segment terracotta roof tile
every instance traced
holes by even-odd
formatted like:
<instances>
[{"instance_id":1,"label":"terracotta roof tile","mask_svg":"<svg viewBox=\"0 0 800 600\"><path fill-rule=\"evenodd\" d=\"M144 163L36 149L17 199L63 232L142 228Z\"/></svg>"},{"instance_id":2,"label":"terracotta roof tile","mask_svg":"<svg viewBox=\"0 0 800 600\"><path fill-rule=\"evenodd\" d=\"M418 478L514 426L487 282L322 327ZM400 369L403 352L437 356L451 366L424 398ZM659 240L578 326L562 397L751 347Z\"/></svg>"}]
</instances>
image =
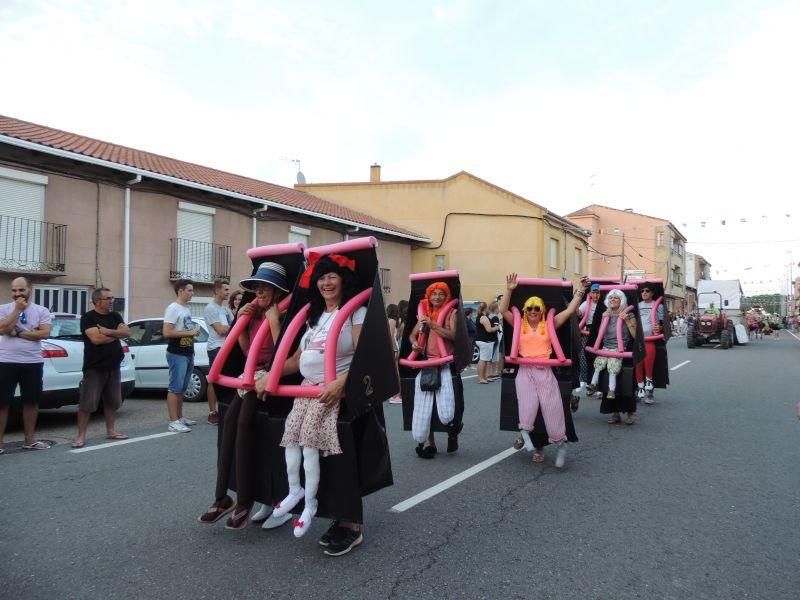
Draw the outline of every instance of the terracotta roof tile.
<instances>
[{"instance_id":1,"label":"terracotta roof tile","mask_svg":"<svg viewBox=\"0 0 800 600\"><path fill-rule=\"evenodd\" d=\"M284 205L288 210L299 209L369 227L377 228L403 236L427 241L425 236L299 190L294 189L147 152L39 125L0 115L0 134L33 143L178 179L252 197L255 201L262 200Z\"/></svg>"}]
</instances>

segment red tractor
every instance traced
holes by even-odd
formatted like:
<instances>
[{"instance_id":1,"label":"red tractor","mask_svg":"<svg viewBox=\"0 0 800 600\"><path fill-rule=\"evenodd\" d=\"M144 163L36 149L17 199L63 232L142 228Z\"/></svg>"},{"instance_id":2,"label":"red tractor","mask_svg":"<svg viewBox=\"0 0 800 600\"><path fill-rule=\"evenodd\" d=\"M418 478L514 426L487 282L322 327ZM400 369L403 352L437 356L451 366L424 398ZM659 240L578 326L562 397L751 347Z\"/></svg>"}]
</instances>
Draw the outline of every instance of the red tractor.
<instances>
[{"instance_id":1,"label":"red tractor","mask_svg":"<svg viewBox=\"0 0 800 600\"><path fill-rule=\"evenodd\" d=\"M713 302L711 307L697 317L687 331L687 347L691 349L699 345L710 343L718 344L723 349L730 349L736 341L734 324L725 313L713 308ZM721 294L714 292L705 292L701 294L711 294L719 296L721 305L722 298Z\"/></svg>"}]
</instances>

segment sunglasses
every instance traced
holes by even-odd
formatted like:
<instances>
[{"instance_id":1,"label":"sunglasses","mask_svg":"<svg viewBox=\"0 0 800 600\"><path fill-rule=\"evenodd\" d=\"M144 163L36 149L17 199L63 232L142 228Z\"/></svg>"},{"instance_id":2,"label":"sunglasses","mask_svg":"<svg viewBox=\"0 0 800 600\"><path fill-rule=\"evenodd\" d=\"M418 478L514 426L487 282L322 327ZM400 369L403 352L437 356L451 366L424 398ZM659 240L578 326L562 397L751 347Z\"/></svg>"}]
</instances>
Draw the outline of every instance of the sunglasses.
<instances>
[{"instance_id":1,"label":"sunglasses","mask_svg":"<svg viewBox=\"0 0 800 600\"><path fill-rule=\"evenodd\" d=\"M527 312L537 312L535 313L541 312L541 308L538 306L531 306L533 307L528 307L524 310Z\"/></svg>"},{"instance_id":2,"label":"sunglasses","mask_svg":"<svg viewBox=\"0 0 800 600\"><path fill-rule=\"evenodd\" d=\"M648 289L642 289L642 293L652 293L652 290Z\"/></svg>"},{"instance_id":3,"label":"sunglasses","mask_svg":"<svg viewBox=\"0 0 800 600\"><path fill-rule=\"evenodd\" d=\"M19 319L20 323L25 324L27 324L27 318L24 312L21 312L19 315Z\"/></svg>"}]
</instances>

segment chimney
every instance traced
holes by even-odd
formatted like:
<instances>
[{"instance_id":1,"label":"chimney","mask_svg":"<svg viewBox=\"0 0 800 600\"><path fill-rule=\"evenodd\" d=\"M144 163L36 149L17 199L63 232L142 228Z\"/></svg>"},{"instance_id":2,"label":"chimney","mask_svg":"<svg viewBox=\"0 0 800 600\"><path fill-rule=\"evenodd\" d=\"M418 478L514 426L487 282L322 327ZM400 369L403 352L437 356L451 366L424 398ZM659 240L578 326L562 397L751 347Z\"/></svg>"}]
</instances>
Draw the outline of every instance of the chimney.
<instances>
[{"instance_id":1,"label":"chimney","mask_svg":"<svg viewBox=\"0 0 800 600\"><path fill-rule=\"evenodd\" d=\"M370 166L370 183L380 183L381 181L380 170L381 172L381 166L376 163Z\"/></svg>"},{"instance_id":2,"label":"chimney","mask_svg":"<svg viewBox=\"0 0 800 600\"><path fill-rule=\"evenodd\" d=\"M624 211L627 212L633 213L633 209L631 208L625 208Z\"/></svg>"}]
</instances>

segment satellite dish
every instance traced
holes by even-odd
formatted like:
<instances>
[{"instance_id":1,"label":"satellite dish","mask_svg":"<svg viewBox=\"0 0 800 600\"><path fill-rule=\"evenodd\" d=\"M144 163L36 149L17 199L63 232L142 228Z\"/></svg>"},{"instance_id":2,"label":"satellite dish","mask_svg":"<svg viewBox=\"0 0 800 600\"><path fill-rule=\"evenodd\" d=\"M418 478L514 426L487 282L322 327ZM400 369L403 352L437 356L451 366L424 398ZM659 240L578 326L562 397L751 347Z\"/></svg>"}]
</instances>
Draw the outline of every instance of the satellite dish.
<instances>
[{"instance_id":1,"label":"satellite dish","mask_svg":"<svg viewBox=\"0 0 800 600\"><path fill-rule=\"evenodd\" d=\"M298 171L296 175L296 179L298 184L306 184L306 179L304 175L301 171Z\"/></svg>"}]
</instances>

